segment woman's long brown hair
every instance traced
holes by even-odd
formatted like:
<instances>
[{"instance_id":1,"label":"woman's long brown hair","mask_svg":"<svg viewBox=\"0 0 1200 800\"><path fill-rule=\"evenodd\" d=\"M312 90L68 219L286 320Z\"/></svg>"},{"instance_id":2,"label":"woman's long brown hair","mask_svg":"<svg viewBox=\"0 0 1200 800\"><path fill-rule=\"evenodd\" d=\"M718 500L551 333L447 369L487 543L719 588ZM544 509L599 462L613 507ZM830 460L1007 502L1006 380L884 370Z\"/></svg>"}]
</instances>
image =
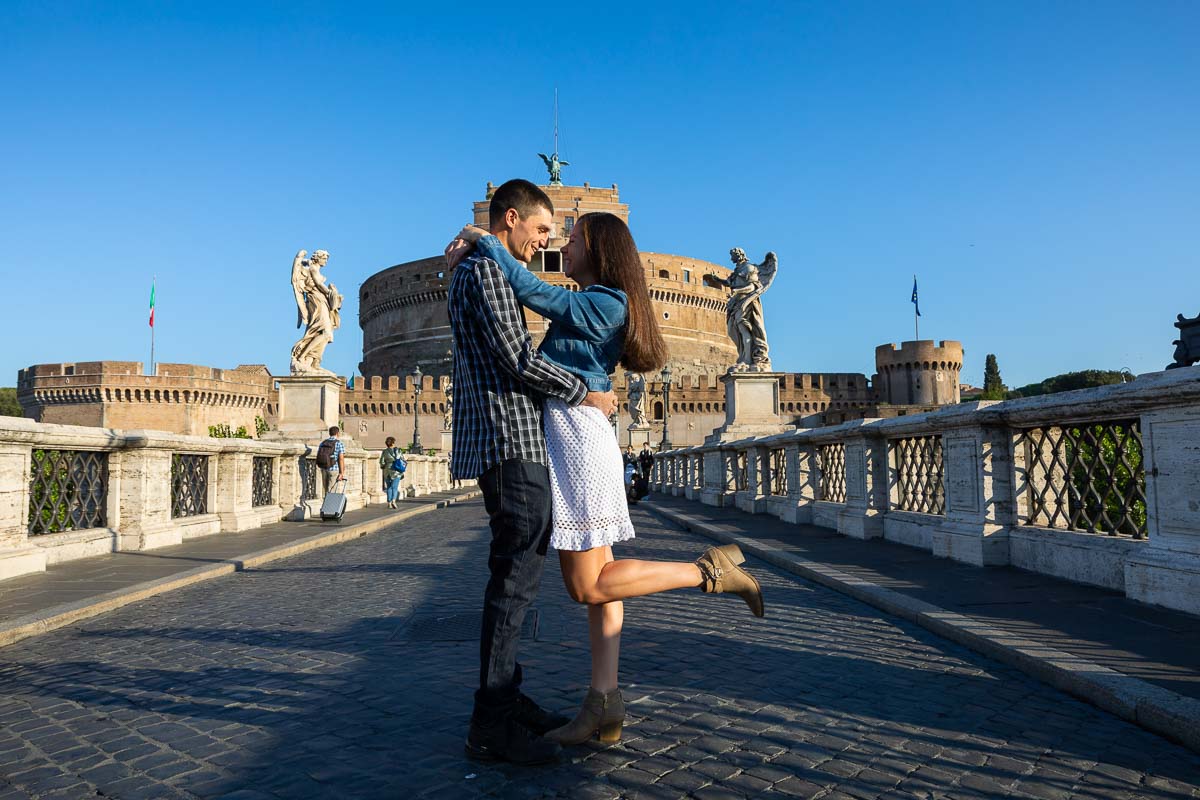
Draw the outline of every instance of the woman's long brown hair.
<instances>
[{"instance_id":1,"label":"woman's long brown hair","mask_svg":"<svg viewBox=\"0 0 1200 800\"><path fill-rule=\"evenodd\" d=\"M596 269L599 284L623 291L627 297L628 313L623 351L620 363L633 372L653 372L665 364L668 354L666 345L659 328L649 294L644 269L634 240L626 224L618 217L610 213L598 212L582 215L577 224L583 237L586 256L589 264Z\"/></svg>"}]
</instances>

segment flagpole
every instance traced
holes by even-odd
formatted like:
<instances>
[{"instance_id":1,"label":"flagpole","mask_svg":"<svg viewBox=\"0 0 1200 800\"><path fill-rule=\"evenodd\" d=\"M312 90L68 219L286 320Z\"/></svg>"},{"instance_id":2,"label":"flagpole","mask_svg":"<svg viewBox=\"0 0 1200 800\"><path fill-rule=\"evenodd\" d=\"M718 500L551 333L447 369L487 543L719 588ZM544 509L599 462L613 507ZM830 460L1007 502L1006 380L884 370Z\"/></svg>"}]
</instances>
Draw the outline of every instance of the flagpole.
<instances>
[{"instance_id":1,"label":"flagpole","mask_svg":"<svg viewBox=\"0 0 1200 800\"><path fill-rule=\"evenodd\" d=\"M151 342L150 369L149 376L156 376L155 359L155 336L154 313L156 278L156 274L152 279L151 314Z\"/></svg>"},{"instance_id":2,"label":"flagpole","mask_svg":"<svg viewBox=\"0 0 1200 800\"><path fill-rule=\"evenodd\" d=\"M919 305L914 302L914 341L920 341L919 332ZM916 290L916 276L914 273L914 294Z\"/></svg>"}]
</instances>

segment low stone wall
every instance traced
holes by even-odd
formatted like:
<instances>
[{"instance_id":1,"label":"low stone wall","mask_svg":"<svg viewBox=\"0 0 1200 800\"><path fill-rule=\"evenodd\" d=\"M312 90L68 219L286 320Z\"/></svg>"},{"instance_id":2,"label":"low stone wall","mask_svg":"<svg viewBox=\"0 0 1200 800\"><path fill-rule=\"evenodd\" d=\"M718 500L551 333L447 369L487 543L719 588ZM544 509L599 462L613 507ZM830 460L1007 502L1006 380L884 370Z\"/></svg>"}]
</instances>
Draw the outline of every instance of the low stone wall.
<instances>
[{"instance_id":1,"label":"low stone wall","mask_svg":"<svg viewBox=\"0 0 1200 800\"><path fill-rule=\"evenodd\" d=\"M317 517L324 492L313 449L300 442L209 438L148 431L45 424L19 418L0 417L0 579L45 569L47 565L123 550L147 550L173 545L193 537L248 530L286 519L296 520ZM378 451L366 451L349 441L346 448L347 510L384 501ZM403 484L409 497L452 488L446 456L407 456L409 467Z\"/></svg>"},{"instance_id":2,"label":"low stone wall","mask_svg":"<svg viewBox=\"0 0 1200 800\"><path fill-rule=\"evenodd\" d=\"M828 527L858 539L881 538L931 551L935 555L982 566L1009 565L1120 591L1134 599L1200 614L1200 366L1141 376L1131 383L1002 402L977 402L899 418L853 421L842 425L658 453L651 482L658 491L800 523Z\"/></svg>"}]
</instances>

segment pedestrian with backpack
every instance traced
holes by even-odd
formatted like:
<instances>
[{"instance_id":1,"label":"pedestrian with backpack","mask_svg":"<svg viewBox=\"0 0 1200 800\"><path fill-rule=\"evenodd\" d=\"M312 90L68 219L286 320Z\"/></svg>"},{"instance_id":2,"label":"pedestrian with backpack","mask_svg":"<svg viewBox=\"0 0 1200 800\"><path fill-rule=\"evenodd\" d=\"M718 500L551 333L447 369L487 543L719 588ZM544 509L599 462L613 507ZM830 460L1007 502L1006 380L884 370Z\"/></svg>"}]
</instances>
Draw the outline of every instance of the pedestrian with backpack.
<instances>
[{"instance_id":1,"label":"pedestrian with backpack","mask_svg":"<svg viewBox=\"0 0 1200 800\"><path fill-rule=\"evenodd\" d=\"M395 446L395 438L388 436L385 441L386 448L381 454L379 462L382 470L389 508L395 509L397 504L400 482L406 470L407 465L399 448Z\"/></svg>"},{"instance_id":2,"label":"pedestrian with backpack","mask_svg":"<svg viewBox=\"0 0 1200 800\"><path fill-rule=\"evenodd\" d=\"M336 426L331 426L329 430L329 438L321 442L316 452L316 465L322 471L324 492L328 494L333 484L346 480L345 475L344 455L345 447L339 438L340 429Z\"/></svg>"}]
</instances>

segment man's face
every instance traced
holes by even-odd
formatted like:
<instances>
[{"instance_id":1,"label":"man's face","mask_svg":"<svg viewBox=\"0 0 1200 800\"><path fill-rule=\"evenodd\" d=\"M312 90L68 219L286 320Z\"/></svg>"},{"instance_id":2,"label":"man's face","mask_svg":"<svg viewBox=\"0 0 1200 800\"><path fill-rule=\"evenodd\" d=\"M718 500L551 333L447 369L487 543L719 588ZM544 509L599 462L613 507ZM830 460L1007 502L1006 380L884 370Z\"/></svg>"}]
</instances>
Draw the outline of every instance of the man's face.
<instances>
[{"instance_id":1,"label":"man's face","mask_svg":"<svg viewBox=\"0 0 1200 800\"><path fill-rule=\"evenodd\" d=\"M553 218L548 208L540 207L528 215L525 219L521 219L515 209L509 209L506 215L506 220L511 226L507 242L507 249L517 259L528 264L539 249L543 249L548 245L553 223Z\"/></svg>"}]
</instances>

